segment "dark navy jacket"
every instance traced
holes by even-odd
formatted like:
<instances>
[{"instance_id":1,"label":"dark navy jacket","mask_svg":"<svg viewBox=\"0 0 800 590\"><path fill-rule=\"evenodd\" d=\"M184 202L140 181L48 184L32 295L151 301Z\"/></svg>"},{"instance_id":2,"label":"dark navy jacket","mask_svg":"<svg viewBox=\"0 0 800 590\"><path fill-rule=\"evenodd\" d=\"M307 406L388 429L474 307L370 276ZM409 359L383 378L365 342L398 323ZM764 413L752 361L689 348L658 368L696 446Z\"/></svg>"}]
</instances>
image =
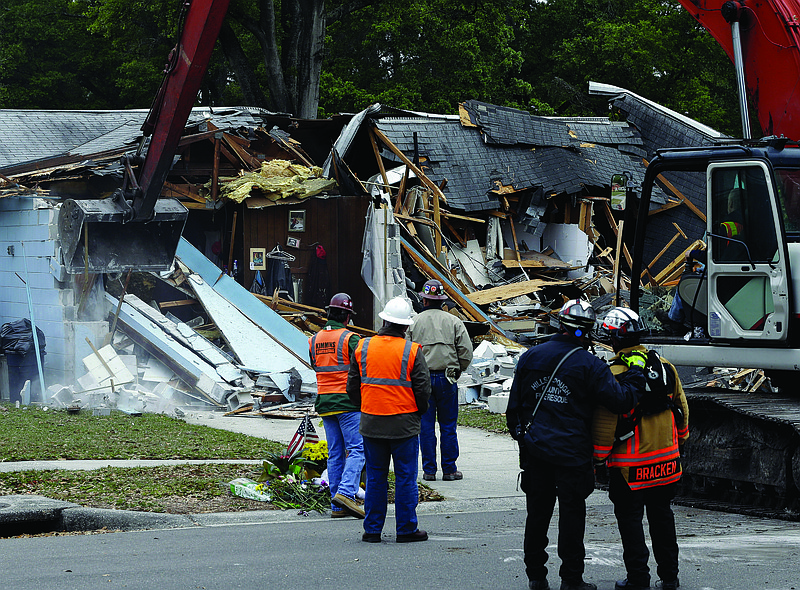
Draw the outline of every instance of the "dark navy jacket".
<instances>
[{"instance_id":1,"label":"dark navy jacket","mask_svg":"<svg viewBox=\"0 0 800 590\"><path fill-rule=\"evenodd\" d=\"M528 436L524 431L540 395L557 364L571 350L580 346L578 340L560 333L544 343L532 347L522 354L517 364L506 413L509 430L520 445L522 468L534 467L526 464L531 459L539 459L565 466L577 466L591 463L593 450L591 431L592 418L596 406L602 405L614 413L622 414L632 409L638 401L639 393L645 389L644 375L638 368L626 371L624 380L617 382L606 363L582 348L570 356L558 370L536 414Z\"/></svg>"}]
</instances>

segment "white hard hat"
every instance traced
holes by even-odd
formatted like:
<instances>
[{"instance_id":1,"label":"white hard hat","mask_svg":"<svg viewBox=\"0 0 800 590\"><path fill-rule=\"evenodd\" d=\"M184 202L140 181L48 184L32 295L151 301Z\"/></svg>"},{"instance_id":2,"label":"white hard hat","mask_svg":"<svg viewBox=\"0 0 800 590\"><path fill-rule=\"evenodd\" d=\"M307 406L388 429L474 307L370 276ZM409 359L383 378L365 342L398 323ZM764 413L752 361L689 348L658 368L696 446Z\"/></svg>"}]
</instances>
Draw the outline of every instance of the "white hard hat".
<instances>
[{"instance_id":1,"label":"white hard hat","mask_svg":"<svg viewBox=\"0 0 800 590\"><path fill-rule=\"evenodd\" d=\"M415 322L411 319L412 309L412 305L405 299L399 296L390 300L386 305L383 311L378 314L380 318L391 323L410 326Z\"/></svg>"}]
</instances>

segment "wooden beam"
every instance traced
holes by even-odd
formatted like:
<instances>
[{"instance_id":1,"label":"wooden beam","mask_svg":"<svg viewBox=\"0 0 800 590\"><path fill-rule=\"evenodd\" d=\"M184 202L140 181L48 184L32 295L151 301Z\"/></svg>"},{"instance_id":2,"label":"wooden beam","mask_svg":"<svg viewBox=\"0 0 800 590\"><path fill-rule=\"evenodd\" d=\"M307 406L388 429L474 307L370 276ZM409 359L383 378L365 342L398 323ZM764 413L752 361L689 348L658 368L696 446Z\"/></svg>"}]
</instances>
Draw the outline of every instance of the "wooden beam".
<instances>
[{"instance_id":1,"label":"wooden beam","mask_svg":"<svg viewBox=\"0 0 800 590\"><path fill-rule=\"evenodd\" d=\"M669 191L673 193L673 195L679 199L704 222L707 220L706 215L698 208L670 182L662 175L660 173L657 177ZM644 166L649 166L649 162L645 159L643 159Z\"/></svg>"},{"instance_id":2,"label":"wooden beam","mask_svg":"<svg viewBox=\"0 0 800 590\"><path fill-rule=\"evenodd\" d=\"M437 193L444 203L447 203L446 197L438 186L398 148L377 128L372 128L371 132L386 145L389 150L393 153L416 174L423 184L434 192Z\"/></svg>"},{"instance_id":3,"label":"wooden beam","mask_svg":"<svg viewBox=\"0 0 800 590\"><path fill-rule=\"evenodd\" d=\"M369 130L369 137L378 166L387 192L391 200L392 193L388 178L380 153L375 137L375 131L371 127Z\"/></svg>"},{"instance_id":4,"label":"wooden beam","mask_svg":"<svg viewBox=\"0 0 800 590\"><path fill-rule=\"evenodd\" d=\"M433 192L433 210L435 237L435 256L438 258L442 251L441 216L440 216L438 192Z\"/></svg>"},{"instance_id":5,"label":"wooden beam","mask_svg":"<svg viewBox=\"0 0 800 590\"><path fill-rule=\"evenodd\" d=\"M449 221L447 217L443 217L442 221L445 226L450 230L453 235L458 241L462 247L466 247L467 243L466 239L462 238L456 229Z\"/></svg>"},{"instance_id":6,"label":"wooden beam","mask_svg":"<svg viewBox=\"0 0 800 590\"><path fill-rule=\"evenodd\" d=\"M682 234L676 233L653 259L647 266L641 274L641 278L642 278L649 273L653 266L660 258L672 245L678 238Z\"/></svg>"},{"instance_id":7,"label":"wooden beam","mask_svg":"<svg viewBox=\"0 0 800 590\"><path fill-rule=\"evenodd\" d=\"M592 211L592 202L587 200L582 200L580 207L579 228L588 235L590 235L590 231Z\"/></svg>"},{"instance_id":8,"label":"wooden beam","mask_svg":"<svg viewBox=\"0 0 800 590\"><path fill-rule=\"evenodd\" d=\"M615 301L614 305L619 306L620 302L619 297L620 263L620 259L623 243L622 244L623 228L624 222L622 220L617 227L618 231L613 270L613 283L615 291L614 300Z\"/></svg>"},{"instance_id":9,"label":"wooden beam","mask_svg":"<svg viewBox=\"0 0 800 590\"><path fill-rule=\"evenodd\" d=\"M409 222L416 223L420 223L431 227L435 227L435 223L429 219L425 218L419 218L408 215L401 214L399 213L395 213L394 216L398 219Z\"/></svg>"},{"instance_id":10,"label":"wooden beam","mask_svg":"<svg viewBox=\"0 0 800 590\"><path fill-rule=\"evenodd\" d=\"M395 206L394 212L397 213L401 212L402 207L409 175L409 169L410 168L406 167L400 185Z\"/></svg>"},{"instance_id":11,"label":"wooden beam","mask_svg":"<svg viewBox=\"0 0 800 590\"><path fill-rule=\"evenodd\" d=\"M568 264L549 257L542 257L545 258L549 258L555 263L551 264L542 259L524 259L519 261L502 259L501 263L504 268L528 268L560 270L569 270L577 268L583 268L583 266L577 267L573 267Z\"/></svg>"},{"instance_id":12,"label":"wooden beam","mask_svg":"<svg viewBox=\"0 0 800 590\"><path fill-rule=\"evenodd\" d=\"M664 280L673 274L674 270L682 265L686 260L686 256L691 250L705 248L705 243L699 239L691 244L659 273L654 278L658 284L662 284Z\"/></svg>"},{"instance_id":13,"label":"wooden beam","mask_svg":"<svg viewBox=\"0 0 800 590\"><path fill-rule=\"evenodd\" d=\"M669 200L666 204L656 209L651 210L648 212L648 216L657 214L671 209L679 206L684 203L679 200Z\"/></svg>"},{"instance_id":14,"label":"wooden beam","mask_svg":"<svg viewBox=\"0 0 800 590\"><path fill-rule=\"evenodd\" d=\"M257 158L248 152L245 148L235 141L232 140L232 136L226 133L223 133L223 140L227 146L236 156L244 167L251 170L260 169L261 165L261 161Z\"/></svg>"},{"instance_id":15,"label":"wooden beam","mask_svg":"<svg viewBox=\"0 0 800 590\"><path fill-rule=\"evenodd\" d=\"M448 218L486 224L488 222L484 219L482 219L471 217L455 214L445 210L441 210L441 215Z\"/></svg>"},{"instance_id":16,"label":"wooden beam","mask_svg":"<svg viewBox=\"0 0 800 590\"><path fill-rule=\"evenodd\" d=\"M614 219L610 205L608 202L604 202L602 208L607 221L615 237L618 235L618 226L616 220Z\"/></svg>"},{"instance_id":17,"label":"wooden beam","mask_svg":"<svg viewBox=\"0 0 800 590\"><path fill-rule=\"evenodd\" d=\"M196 299L185 299L181 300L176 300L172 301L158 302L159 309L166 309L175 307L179 307L187 305L192 305L198 303Z\"/></svg>"},{"instance_id":18,"label":"wooden beam","mask_svg":"<svg viewBox=\"0 0 800 590\"><path fill-rule=\"evenodd\" d=\"M451 288L447 282L442 281L443 287L450 298L461 306L463 311L471 320L481 322L486 321L486 318L475 312L472 308L472 302L465 298L463 294L459 291ZM404 243L402 245L406 252L423 272L432 278L440 280L447 277L437 269L434 269L427 261L419 256L414 250Z\"/></svg>"},{"instance_id":19,"label":"wooden beam","mask_svg":"<svg viewBox=\"0 0 800 590\"><path fill-rule=\"evenodd\" d=\"M189 199L198 203L202 203L205 207L206 199L200 195L195 189L194 185L188 184L176 184L168 182L164 182L161 195L165 197L180 197ZM212 196L213 194L213 186L212 188Z\"/></svg>"}]
</instances>

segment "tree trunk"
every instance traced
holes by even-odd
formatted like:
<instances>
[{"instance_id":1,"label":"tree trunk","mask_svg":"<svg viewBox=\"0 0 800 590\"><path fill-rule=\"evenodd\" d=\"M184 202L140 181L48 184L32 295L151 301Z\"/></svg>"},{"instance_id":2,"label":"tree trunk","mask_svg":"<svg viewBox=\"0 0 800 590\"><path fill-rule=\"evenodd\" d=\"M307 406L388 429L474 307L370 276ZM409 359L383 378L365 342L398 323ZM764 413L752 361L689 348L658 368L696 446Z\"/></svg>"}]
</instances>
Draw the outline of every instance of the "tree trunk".
<instances>
[{"instance_id":1,"label":"tree trunk","mask_svg":"<svg viewBox=\"0 0 800 590\"><path fill-rule=\"evenodd\" d=\"M244 96L245 105L249 106L268 107L267 99L258 83L255 72L246 57L238 39L227 20L223 23L219 38L224 54L229 65L234 72L237 80Z\"/></svg>"},{"instance_id":2,"label":"tree trunk","mask_svg":"<svg viewBox=\"0 0 800 590\"><path fill-rule=\"evenodd\" d=\"M277 35L276 16L274 0L257 0L259 19L246 12L229 12L229 17L234 19L256 38L261 48L266 69L269 95L265 104L270 110L292 114L297 117L313 119L317 117L320 93L320 84L327 20L324 0L282 0L280 13L282 37L279 42ZM252 69L245 69L235 53L237 47L241 52L241 44L226 36L234 34L231 28L223 28L223 49L248 101L253 97L254 104L264 104L256 91L255 74ZM331 16L334 20L373 3L371 0L354 0L333 9Z\"/></svg>"},{"instance_id":3,"label":"tree trunk","mask_svg":"<svg viewBox=\"0 0 800 590\"><path fill-rule=\"evenodd\" d=\"M324 5L324 0L300 0L303 11L303 27L299 37L299 44L300 48L298 66L298 79L296 103L297 107L297 117L311 119L317 118L319 100L320 96L320 80L324 51L324 43L326 28Z\"/></svg>"}]
</instances>

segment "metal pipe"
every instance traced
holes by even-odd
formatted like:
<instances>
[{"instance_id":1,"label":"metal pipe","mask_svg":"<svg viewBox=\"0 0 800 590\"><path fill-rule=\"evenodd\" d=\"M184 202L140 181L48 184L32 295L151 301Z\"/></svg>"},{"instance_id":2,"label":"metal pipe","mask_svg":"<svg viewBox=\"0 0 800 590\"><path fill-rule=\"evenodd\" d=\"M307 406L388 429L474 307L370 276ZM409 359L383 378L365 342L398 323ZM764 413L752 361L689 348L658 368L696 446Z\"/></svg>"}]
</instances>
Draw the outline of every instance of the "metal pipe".
<instances>
[{"instance_id":1,"label":"metal pipe","mask_svg":"<svg viewBox=\"0 0 800 590\"><path fill-rule=\"evenodd\" d=\"M40 346L34 314L34 308L30 286L27 260L24 242L21 242L21 246L24 264L26 292L34 346L34 350L36 357L40 389L40 394L43 402L46 394Z\"/></svg>"},{"instance_id":2,"label":"metal pipe","mask_svg":"<svg viewBox=\"0 0 800 590\"><path fill-rule=\"evenodd\" d=\"M749 115L746 91L743 58L739 22L738 20L733 20L731 24L734 58L734 62L736 73L741 115L743 136L744 139L751 139L751 132L749 120Z\"/></svg>"}]
</instances>

